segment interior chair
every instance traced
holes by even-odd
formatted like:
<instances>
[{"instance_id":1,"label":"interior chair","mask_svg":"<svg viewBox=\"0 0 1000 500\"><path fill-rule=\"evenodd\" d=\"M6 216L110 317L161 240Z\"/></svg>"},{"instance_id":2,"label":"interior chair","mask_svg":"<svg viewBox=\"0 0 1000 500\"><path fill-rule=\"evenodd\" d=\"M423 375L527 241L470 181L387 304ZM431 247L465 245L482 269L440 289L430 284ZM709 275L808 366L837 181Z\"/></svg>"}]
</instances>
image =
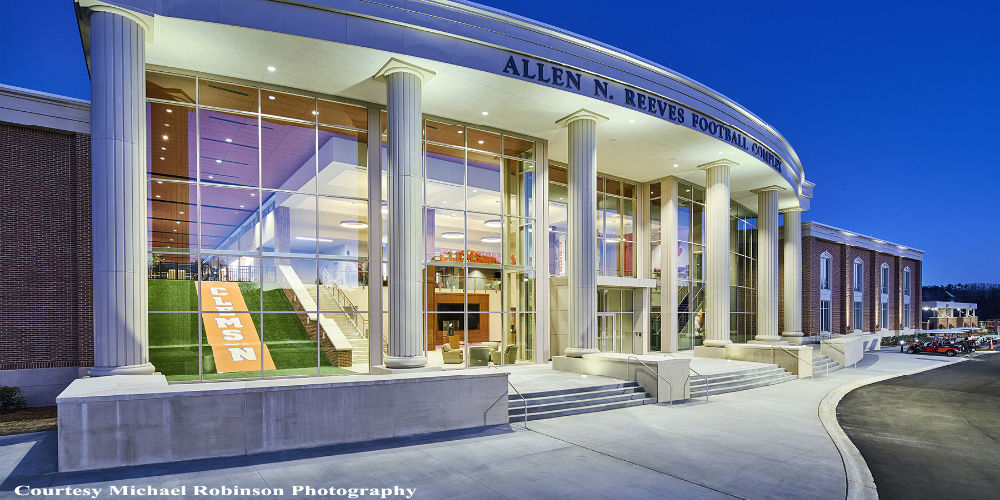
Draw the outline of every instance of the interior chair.
<instances>
[{"instance_id":1,"label":"interior chair","mask_svg":"<svg viewBox=\"0 0 1000 500\"><path fill-rule=\"evenodd\" d=\"M459 349L454 349L447 343L442 345L442 351L443 363L448 364L459 364L463 363L464 359L464 355L463 350Z\"/></svg>"}]
</instances>

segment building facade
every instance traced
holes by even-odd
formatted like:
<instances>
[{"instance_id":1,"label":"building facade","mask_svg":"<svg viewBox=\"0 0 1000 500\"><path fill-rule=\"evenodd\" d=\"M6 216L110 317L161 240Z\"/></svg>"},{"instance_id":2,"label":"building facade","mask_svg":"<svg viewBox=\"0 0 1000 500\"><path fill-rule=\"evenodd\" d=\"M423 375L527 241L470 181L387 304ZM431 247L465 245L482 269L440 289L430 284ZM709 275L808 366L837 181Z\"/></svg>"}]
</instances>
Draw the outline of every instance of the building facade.
<instances>
[{"instance_id":1,"label":"building facade","mask_svg":"<svg viewBox=\"0 0 1000 500\"><path fill-rule=\"evenodd\" d=\"M921 328L921 278L923 251L814 222L807 222L802 225L802 241L803 257L802 274L803 330L807 335L820 337L858 333L878 333L909 334Z\"/></svg>"},{"instance_id":2,"label":"building facade","mask_svg":"<svg viewBox=\"0 0 1000 500\"><path fill-rule=\"evenodd\" d=\"M54 217L74 249L35 260L32 269L66 273L53 302L30 300L35 315L49 303L76 326L54 334L68 354L50 366L90 367L90 375L161 373L174 381L374 373L428 367L446 369L535 362L593 352L639 353L721 348L730 343L791 341L825 331L814 321L813 308L829 303L831 333L903 326L901 282L885 294L861 293L861 323L848 322L843 283L831 285L829 302L815 294L813 251L829 246L834 275L858 257L870 282L884 263L895 281L907 265L919 305L919 258L817 238L800 219L814 192L793 149L778 132L732 100L667 68L591 40L494 9L458 2L389 2L380 6L318 0L310 4L263 1L237 6L216 2L79 1L76 6L92 84L91 103L52 100L90 115L78 125L35 123L25 117L39 95L12 89L5 98L4 143L38 145L3 152L30 192L14 194L28 216ZM4 330L4 339L27 343L52 336L49 327L16 320L22 330ZM42 242L32 237L5 237L20 270ZM53 155L66 172L57 185L30 182ZM44 357L16 351L4 354L3 369L22 369ZM5 297L12 297L18 282L5 275Z\"/></svg>"}]
</instances>

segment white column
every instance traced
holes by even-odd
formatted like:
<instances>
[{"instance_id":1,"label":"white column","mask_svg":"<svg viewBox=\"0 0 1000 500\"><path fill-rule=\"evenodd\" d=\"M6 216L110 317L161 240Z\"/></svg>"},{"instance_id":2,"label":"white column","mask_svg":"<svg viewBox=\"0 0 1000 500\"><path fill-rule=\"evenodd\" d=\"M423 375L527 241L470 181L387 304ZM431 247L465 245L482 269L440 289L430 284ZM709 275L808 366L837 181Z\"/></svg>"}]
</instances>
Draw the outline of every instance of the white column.
<instances>
[{"instance_id":1,"label":"white column","mask_svg":"<svg viewBox=\"0 0 1000 500\"><path fill-rule=\"evenodd\" d=\"M708 347L722 347L731 343L730 334L730 169L738 164L729 160L721 159L697 167L706 171L706 246L704 251L706 256L706 306L705 339L703 344Z\"/></svg>"},{"instance_id":2,"label":"white column","mask_svg":"<svg viewBox=\"0 0 1000 500\"><path fill-rule=\"evenodd\" d=\"M568 267L570 338L565 354L574 358L598 351L596 342L597 276L596 176L597 167L596 148L596 128L599 121L608 120L604 116L582 109L555 122L568 127L569 140L568 144L569 236Z\"/></svg>"},{"instance_id":3,"label":"white column","mask_svg":"<svg viewBox=\"0 0 1000 500\"><path fill-rule=\"evenodd\" d=\"M678 277L677 273L678 265L678 186L676 178L671 177L661 181L661 339L661 350L668 352L676 352L678 348Z\"/></svg>"},{"instance_id":4,"label":"white column","mask_svg":"<svg viewBox=\"0 0 1000 500\"><path fill-rule=\"evenodd\" d=\"M536 269L535 298L536 309L535 320L535 361L541 363L548 361L550 357L550 347L551 343L550 334L550 288L549 255L548 181L549 177L548 168L547 141L537 141L535 145L536 156L535 175L535 191L534 196L536 220L533 233Z\"/></svg>"},{"instance_id":5,"label":"white column","mask_svg":"<svg viewBox=\"0 0 1000 500\"><path fill-rule=\"evenodd\" d=\"M383 359L386 368L418 368L427 364L424 349L423 292L423 254L422 215L423 193L422 162L422 83L433 76L433 72L392 58L375 76L387 83L387 160L389 173L388 190L389 341L388 353Z\"/></svg>"},{"instance_id":6,"label":"white column","mask_svg":"<svg viewBox=\"0 0 1000 500\"><path fill-rule=\"evenodd\" d=\"M783 264L784 286L783 303L784 319L784 330L781 336L790 337L802 337L802 282L801 221L802 208L793 208L784 211L784 260Z\"/></svg>"},{"instance_id":7,"label":"white column","mask_svg":"<svg viewBox=\"0 0 1000 500\"><path fill-rule=\"evenodd\" d=\"M90 376L151 374L155 370L148 357L148 321L146 233L146 130L144 64L144 48L145 22L133 14L113 7L94 7L90 16L90 39L92 182L93 305L94 309L94 363Z\"/></svg>"},{"instance_id":8,"label":"white column","mask_svg":"<svg viewBox=\"0 0 1000 500\"><path fill-rule=\"evenodd\" d=\"M757 227L758 237L757 260L757 332L755 340L765 342L780 341L778 329L778 250L779 232L778 193L781 188L777 186L770 186L755 191L758 196Z\"/></svg>"}]
</instances>

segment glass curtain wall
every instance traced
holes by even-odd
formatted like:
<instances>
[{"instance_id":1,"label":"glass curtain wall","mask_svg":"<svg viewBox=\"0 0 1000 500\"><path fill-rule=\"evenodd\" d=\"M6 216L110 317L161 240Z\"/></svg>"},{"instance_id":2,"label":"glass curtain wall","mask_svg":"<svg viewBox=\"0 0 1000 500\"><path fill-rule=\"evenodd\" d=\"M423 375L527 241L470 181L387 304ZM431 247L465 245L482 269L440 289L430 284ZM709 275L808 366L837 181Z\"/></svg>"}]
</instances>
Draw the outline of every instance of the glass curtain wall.
<instances>
[{"instance_id":1,"label":"glass curtain wall","mask_svg":"<svg viewBox=\"0 0 1000 500\"><path fill-rule=\"evenodd\" d=\"M705 249L705 189L682 181L678 183L677 259L678 346L679 350L687 350L702 344L704 337L705 287L704 255ZM735 202L731 202L730 219L730 246L731 340L742 343L752 339L756 333L756 248L757 242L756 215ZM660 183L650 183L651 270L658 284L652 295L650 350L662 349L660 299L662 270L660 266L662 252L661 239L662 229L660 207L661 200Z\"/></svg>"},{"instance_id":2,"label":"glass curtain wall","mask_svg":"<svg viewBox=\"0 0 1000 500\"><path fill-rule=\"evenodd\" d=\"M597 265L599 274L605 276L634 277L636 265L635 238L635 223L638 189L635 183L598 175L597 180L597 202L596 221L598 233L598 260ZM549 162L548 236L549 240L549 272L551 276L565 276L568 253L568 173L566 164Z\"/></svg>"},{"instance_id":3,"label":"glass curtain wall","mask_svg":"<svg viewBox=\"0 0 1000 500\"><path fill-rule=\"evenodd\" d=\"M366 107L249 84L155 72L147 73L149 342L151 362L171 380L186 380L367 372L366 324L368 260Z\"/></svg>"},{"instance_id":4,"label":"glass curtain wall","mask_svg":"<svg viewBox=\"0 0 1000 500\"><path fill-rule=\"evenodd\" d=\"M425 199L423 217L425 272L425 335L429 364L453 367L511 364L534 360L535 270L533 251L535 168L535 141L428 118L425 123Z\"/></svg>"}]
</instances>

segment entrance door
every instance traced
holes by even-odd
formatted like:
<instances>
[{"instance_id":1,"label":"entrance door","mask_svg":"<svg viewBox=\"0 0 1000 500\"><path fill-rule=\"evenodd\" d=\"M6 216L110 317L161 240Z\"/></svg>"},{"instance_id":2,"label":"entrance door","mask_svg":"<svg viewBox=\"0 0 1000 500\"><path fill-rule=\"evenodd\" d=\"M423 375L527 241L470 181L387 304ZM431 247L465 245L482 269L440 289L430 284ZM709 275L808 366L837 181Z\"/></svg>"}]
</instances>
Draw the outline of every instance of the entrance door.
<instances>
[{"instance_id":1,"label":"entrance door","mask_svg":"<svg viewBox=\"0 0 1000 500\"><path fill-rule=\"evenodd\" d=\"M602 352L620 352L621 339L616 327L616 318L614 313L600 312L597 315L597 347Z\"/></svg>"}]
</instances>

